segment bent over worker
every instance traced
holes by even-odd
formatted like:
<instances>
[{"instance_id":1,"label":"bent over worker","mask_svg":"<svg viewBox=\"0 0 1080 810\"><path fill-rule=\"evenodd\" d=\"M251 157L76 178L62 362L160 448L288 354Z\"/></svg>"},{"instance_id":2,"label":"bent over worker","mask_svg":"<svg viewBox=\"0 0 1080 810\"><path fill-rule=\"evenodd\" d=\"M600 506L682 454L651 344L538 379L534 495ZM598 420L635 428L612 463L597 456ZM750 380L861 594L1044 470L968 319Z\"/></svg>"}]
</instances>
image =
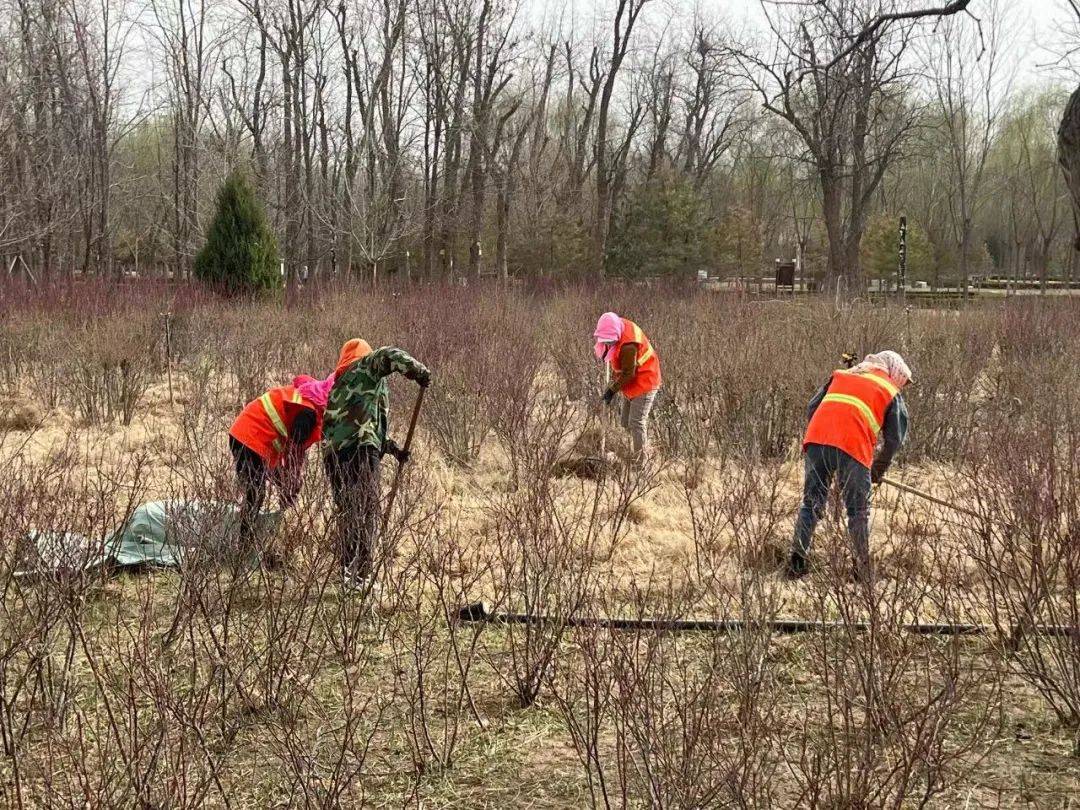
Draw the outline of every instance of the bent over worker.
<instances>
[{"instance_id":1,"label":"bent over worker","mask_svg":"<svg viewBox=\"0 0 1080 810\"><path fill-rule=\"evenodd\" d=\"M325 416L324 434L327 447L323 458L335 502L339 553L346 587L363 588L373 569L373 547L377 538L380 500L379 463L384 454L391 454L402 464L409 455L387 437L389 416L389 391L387 377L396 372L426 388L431 376L427 368L399 348L385 347L373 351L366 341L354 339L345 343L340 354Z\"/></svg>"},{"instance_id":2,"label":"bent over worker","mask_svg":"<svg viewBox=\"0 0 1080 810\"><path fill-rule=\"evenodd\" d=\"M805 458L804 494L795 527L793 547L788 574L798 578L806 573L813 532L826 507L829 489L834 478L838 478L847 513L848 533L855 561L855 577L863 582L870 578L869 525L871 483L879 483L906 437L908 425L908 414L901 391L911 378L911 372L903 358L892 350L869 355L859 364L848 370L836 370L808 405L808 424L803 443ZM881 442L875 458L879 437Z\"/></svg>"},{"instance_id":3,"label":"bent over worker","mask_svg":"<svg viewBox=\"0 0 1080 810\"><path fill-rule=\"evenodd\" d=\"M319 381L307 376L297 376L290 385L272 388L245 406L232 425L229 434L229 447L234 460L237 478L243 493L240 519L240 545L243 552L250 549L254 525L265 498L267 481L272 482L278 488L283 507L288 508L294 503L300 489L302 468L307 449L320 439L323 414L332 380Z\"/></svg>"},{"instance_id":4,"label":"bent over worker","mask_svg":"<svg viewBox=\"0 0 1080 810\"><path fill-rule=\"evenodd\" d=\"M595 342L594 353L598 359L609 364L614 376L602 396L604 404L610 404L617 394L622 396L621 424L630 433L635 457L639 459L648 448L648 420L662 382L659 358L649 339L637 324L612 312L607 312L600 317L593 335Z\"/></svg>"}]
</instances>

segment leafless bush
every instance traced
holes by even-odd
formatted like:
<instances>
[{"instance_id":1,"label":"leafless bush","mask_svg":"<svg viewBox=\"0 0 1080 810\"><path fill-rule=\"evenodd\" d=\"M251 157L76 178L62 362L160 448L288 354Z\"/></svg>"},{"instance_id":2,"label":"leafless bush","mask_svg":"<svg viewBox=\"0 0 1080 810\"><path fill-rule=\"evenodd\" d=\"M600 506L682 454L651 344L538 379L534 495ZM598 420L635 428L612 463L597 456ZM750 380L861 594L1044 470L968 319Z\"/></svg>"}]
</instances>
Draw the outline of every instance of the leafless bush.
<instances>
[{"instance_id":1,"label":"leafless bush","mask_svg":"<svg viewBox=\"0 0 1080 810\"><path fill-rule=\"evenodd\" d=\"M1058 375L1075 366L1076 352L1057 349L1050 362L1032 365L1027 355L1006 370L1008 396L998 404L988 432L980 436L960 482L955 486L956 496L971 504L980 518L963 523L960 530L963 545L978 565L984 585L982 607L998 629L1006 656L1016 671L1036 688L1062 722L1074 729L1080 728L1080 639L1074 631L1055 636L1035 633L1032 625L1043 624L1071 628L1080 626L1080 460L1080 413L1074 393L1061 390L1055 381ZM1017 399L1025 403L1021 409L1013 405Z\"/></svg>"},{"instance_id":2,"label":"leafless bush","mask_svg":"<svg viewBox=\"0 0 1080 810\"><path fill-rule=\"evenodd\" d=\"M924 457L936 460L949 460L962 457L979 425L986 407L996 396L996 377L993 359L996 337L992 319L986 312L978 311L961 316L955 312L926 312L916 320L909 318L907 341L918 354L916 384L905 390L904 396L910 411L919 415L918 423L904 452L911 459Z\"/></svg>"},{"instance_id":3,"label":"leafless bush","mask_svg":"<svg viewBox=\"0 0 1080 810\"><path fill-rule=\"evenodd\" d=\"M528 612L563 617L572 615L588 604L596 586L596 577L591 568L605 541L610 542L604 531L606 522L602 516L603 492L597 484L569 483L580 501L571 507L575 513L568 515L558 506L555 486L547 479L495 496L489 508L490 527L487 531L497 552L495 603ZM512 689L523 707L531 705L539 695L548 668L566 630L558 621L547 624L533 624L507 627Z\"/></svg>"},{"instance_id":4,"label":"leafless bush","mask_svg":"<svg viewBox=\"0 0 1080 810\"><path fill-rule=\"evenodd\" d=\"M28 431L0 433L0 804L199 807L264 802L267 795L288 795L306 806L444 801L480 803L476 766L561 779L558 802L621 806L903 806L942 803L970 789L984 756L998 765L1004 675L1030 700L1044 701L1073 735L1080 705L1077 636L1039 636L1032 626L1080 622L1077 399L1067 384L1076 366L1075 305L1013 305L943 314L816 302L771 304L635 288L527 291L429 286L390 291L328 289L279 304L222 304L153 293L122 299L68 297L5 309L0 329L0 379L11 398L27 401L39 416ZM326 479L312 450L300 500L267 541L281 565L241 566L229 537L178 522L174 537L188 548L176 571L107 576L80 572L73 555L61 576L16 578L32 529L84 533L94 547L144 500L199 501L215 521L233 512L237 492L225 434L241 403L298 372L327 374L344 339L356 336L408 349L435 371L418 441L375 556L383 593L352 595L342 590ZM919 382L907 392L913 435L896 471L980 516L929 508L883 487L875 496L874 589L849 582L850 551L839 522L825 521L816 539L812 577L794 585L779 578L798 494L794 460L808 399L845 352L886 347L907 352ZM659 456L643 467L602 464L594 481L559 476L566 458L597 452L604 427L594 403L600 369L588 350L595 317L609 307L641 322L660 352L667 386L653 421ZM585 614L741 619L746 628L723 636L570 628L560 619ZM990 620L998 636L984 640L920 638L900 631L903 622ZM553 619L547 623L480 626L455 621L459 606L480 600ZM146 390L165 383L161 340L164 312L170 312L173 404L166 407ZM825 632L781 638L768 622L789 616L841 624ZM567 770L526 751L499 759L504 741L525 734ZM394 380L395 438L415 389Z\"/></svg>"},{"instance_id":5,"label":"leafless bush","mask_svg":"<svg viewBox=\"0 0 1080 810\"><path fill-rule=\"evenodd\" d=\"M748 623L745 631L724 635L684 635L642 630L576 630L554 669L551 688L586 774L593 806L716 807L760 807L776 801L783 719L780 713L781 682L768 621L775 617L776 597L761 589L730 601L713 616L718 619L738 618ZM687 595L649 585L635 593L620 615L680 617Z\"/></svg>"},{"instance_id":6,"label":"leafless bush","mask_svg":"<svg viewBox=\"0 0 1080 810\"><path fill-rule=\"evenodd\" d=\"M942 603L931 594L929 585L899 573L894 579L877 578L873 587L850 582L843 541L836 538L832 560L811 579L811 615L818 620L836 620L835 627L808 637L800 666L809 674L809 682L796 688L798 733L791 737L785 756L796 784L797 806L925 806L962 779L965 772L986 755L985 741L1001 724L1001 676L979 662L975 643L956 636L940 640L904 632L903 624L916 621L930 606L941 612L943 621L953 621L957 604Z\"/></svg>"},{"instance_id":7,"label":"leafless bush","mask_svg":"<svg viewBox=\"0 0 1080 810\"><path fill-rule=\"evenodd\" d=\"M410 319L425 315L425 328L413 334L410 344L419 359L436 371L437 379L431 390L425 421L438 447L448 459L458 465L469 466L475 462L493 427L492 403L494 391L508 392L518 383L525 391L529 388L540 347L531 343L533 330L521 326L530 322L523 302L507 298L503 292L491 291L481 297L463 294L462 290L431 288L423 298L414 295L408 302Z\"/></svg>"},{"instance_id":8,"label":"leafless bush","mask_svg":"<svg viewBox=\"0 0 1080 810\"><path fill-rule=\"evenodd\" d=\"M397 693L402 699L403 725L416 778L453 769L468 724L484 725L474 700L471 674L479 656L480 627L460 625L456 620L457 610L488 574L486 561L453 539L453 524L446 530L427 533L414 545L415 551L387 577L399 599L393 601L400 609L388 629L388 640L394 660L394 677Z\"/></svg>"},{"instance_id":9,"label":"leafless bush","mask_svg":"<svg viewBox=\"0 0 1080 810\"><path fill-rule=\"evenodd\" d=\"M708 462L698 462L689 466L681 477L684 497L690 516L693 544L695 577L716 587L727 579L732 563L758 571L772 571L786 560L792 505L780 495L784 474L784 465L722 451Z\"/></svg>"}]
</instances>

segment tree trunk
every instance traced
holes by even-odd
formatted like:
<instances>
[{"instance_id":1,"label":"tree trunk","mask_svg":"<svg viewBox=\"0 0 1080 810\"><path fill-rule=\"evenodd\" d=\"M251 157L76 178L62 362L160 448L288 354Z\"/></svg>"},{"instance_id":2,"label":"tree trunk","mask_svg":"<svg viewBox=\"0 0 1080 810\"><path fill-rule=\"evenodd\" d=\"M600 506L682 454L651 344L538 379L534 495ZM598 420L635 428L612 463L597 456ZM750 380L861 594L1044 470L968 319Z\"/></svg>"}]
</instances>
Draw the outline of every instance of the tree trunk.
<instances>
[{"instance_id":1,"label":"tree trunk","mask_svg":"<svg viewBox=\"0 0 1080 810\"><path fill-rule=\"evenodd\" d=\"M511 194L510 186L512 181L504 173L500 173L497 183L496 228L496 254L495 261L496 271L502 279L508 278L508 234L510 214Z\"/></svg>"},{"instance_id":2,"label":"tree trunk","mask_svg":"<svg viewBox=\"0 0 1080 810\"><path fill-rule=\"evenodd\" d=\"M839 181L828 171L822 169L820 176L823 193L822 214L827 234L828 250L828 264L823 289L836 289L840 278L844 278L846 257L844 247L844 234L842 204L842 193Z\"/></svg>"}]
</instances>

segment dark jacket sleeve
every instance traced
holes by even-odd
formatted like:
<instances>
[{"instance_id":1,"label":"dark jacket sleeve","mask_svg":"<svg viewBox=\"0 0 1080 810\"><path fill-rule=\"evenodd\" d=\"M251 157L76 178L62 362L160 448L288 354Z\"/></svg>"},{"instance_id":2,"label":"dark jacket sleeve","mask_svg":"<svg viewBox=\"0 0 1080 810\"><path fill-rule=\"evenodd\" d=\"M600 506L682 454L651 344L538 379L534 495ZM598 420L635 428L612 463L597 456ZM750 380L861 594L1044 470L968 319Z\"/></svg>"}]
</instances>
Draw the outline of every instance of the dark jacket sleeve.
<instances>
[{"instance_id":1,"label":"dark jacket sleeve","mask_svg":"<svg viewBox=\"0 0 1080 810\"><path fill-rule=\"evenodd\" d=\"M809 402L806 413L808 422L814 415L827 393L831 382L831 377L830 380L823 385Z\"/></svg>"},{"instance_id":2,"label":"dark jacket sleeve","mask_svg":"<svg viewBox=\"0 0 1080 810\"><path fill-rule=\"evenodd\" d=\"M620 373L612 381L610 385L610 389L617 392L630 383L636 377L637 371L637 360L638 344L634 343L627 343L622 347L619 358Z\"/></svg>"},{"instance_id":3,"label":"dark jacket sleeve","mask_svg":"<svg viewBox=\"0 0 1080 810\"><path fill-rule=\"evenodd\" d=\"M882 429L882 440L872 468L877 475L883 475L889 467L895 454L905 442L908 429L909 415L902 395L897 395L890 404L886 411Z\"/></svg>"}]
</instances>

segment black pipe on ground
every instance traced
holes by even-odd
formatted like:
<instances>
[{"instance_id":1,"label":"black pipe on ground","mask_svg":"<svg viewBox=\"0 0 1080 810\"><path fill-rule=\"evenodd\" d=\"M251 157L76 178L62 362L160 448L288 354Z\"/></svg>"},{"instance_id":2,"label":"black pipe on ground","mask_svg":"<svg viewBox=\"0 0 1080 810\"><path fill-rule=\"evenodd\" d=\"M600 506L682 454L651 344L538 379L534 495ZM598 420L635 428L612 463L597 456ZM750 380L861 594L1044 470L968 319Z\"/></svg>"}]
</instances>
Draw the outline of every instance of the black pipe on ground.
<instances>
[{"instance_id":1,"label":"black pipe on ground","mask_svg":"<svg viewBox=\"0 0 1080 810\"><path fill-rule=\"evenodd\" d=\"M458 615L459 621L519 624L560 624L573 627L587 627L622 630L642 630L672 632L703 632L724 633L766 627L780 634L795 634L843 629L870 630L870 623L853 623L782 619L764 622L728 620L641 618L642 619L587 616L557 618L551 616L516 613L494 613L486 602L479 602L461 607ZM901 630L921 635L955 636L964 635L990 635L996 631L992 625L969 624L915 623L902 625ZM1053 625L1035 625L1024 632L1054 637L1077 636L1080 632L1076 627Z\"/></svg>"}]
</instances>

